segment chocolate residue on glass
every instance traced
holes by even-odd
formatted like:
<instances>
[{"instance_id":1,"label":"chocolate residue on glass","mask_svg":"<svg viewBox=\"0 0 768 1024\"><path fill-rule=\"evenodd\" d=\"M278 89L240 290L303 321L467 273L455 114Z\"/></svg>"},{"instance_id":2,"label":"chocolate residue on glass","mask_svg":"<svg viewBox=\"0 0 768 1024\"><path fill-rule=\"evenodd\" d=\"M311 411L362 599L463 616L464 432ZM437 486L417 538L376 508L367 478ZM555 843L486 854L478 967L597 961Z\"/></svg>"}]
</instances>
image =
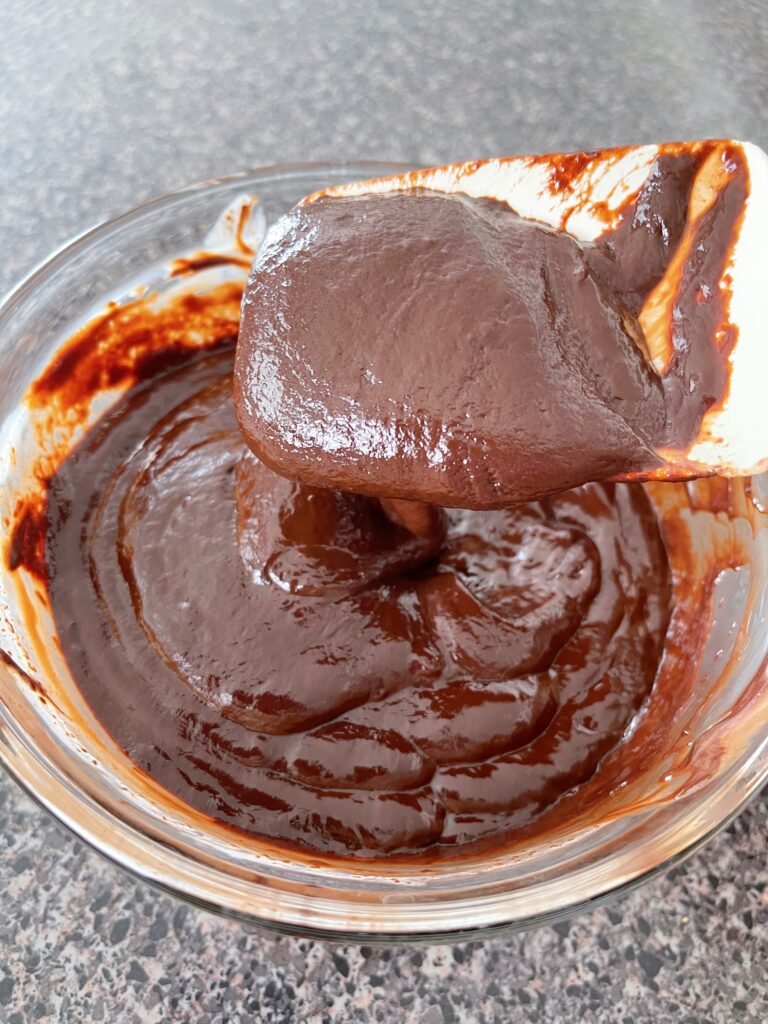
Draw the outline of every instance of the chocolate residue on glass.
<instances>
[{"instance_id":1,"label":"chocolate residue on glass","mask_svg":"<svg viewBox=\"0 0 768 1024\"><path fill-rule=\"evenodd\" d=\"M501 846L557 828L630 776L683 691L668 684L636 719L653 688L662 656L684 666L700 648L700 635L676 627L672 587L706 611L717 570L738 561L733 554L706 574L687 573L687 537L661 533L655 511L641 484L592 483L510 508L484 512L449 509L420 532L406 529L372 496L285 479L255 457L239 429L231 394L237 286L214 296L186 296L159 309L146 301L111 311L72 340L34 387L29 401L70 426L83 422L93 396L114 385L133 386L72 451L40 468L46 502L31 516L19 516L11 546L17 563L43 578L66 662L88 703L135 764L187 804L237 830L316 853L361 857L441 857ZM637 396L624 451L632 460L647 448L638 436L663 434L666 388L648 374L627 296L617 305L607 281L622 229L635 235L674 233L674 211L646 217L639 198L617 228L584 256L566 241L561 257L586 283L608 333L619 338L626 372L619 382ZM491 220L503 219L495 204L479 204Z\"/></svg>"}]
</instances>

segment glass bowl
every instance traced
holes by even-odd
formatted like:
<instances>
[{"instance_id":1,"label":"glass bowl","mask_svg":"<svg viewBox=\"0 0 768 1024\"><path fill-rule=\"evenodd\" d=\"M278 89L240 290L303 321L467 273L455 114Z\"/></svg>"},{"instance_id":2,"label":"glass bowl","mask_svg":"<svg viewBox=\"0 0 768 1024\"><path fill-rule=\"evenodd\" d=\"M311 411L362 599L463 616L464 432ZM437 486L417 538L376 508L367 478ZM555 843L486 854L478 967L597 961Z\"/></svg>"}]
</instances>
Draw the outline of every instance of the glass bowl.
<instances>
[{"instance_id":1,"label":"glass bowl","mask_svg":"<svg viewBox=\"0 0 768 1024\"><path fill-rule=\"evenodd\" d=\"M713 619L678 705L670 709L668 734L652 756L637 756L637 776L605 800L597 824L584 813L542 840L486 854L430 863L342 862L286 851L207 822L138 772L107 735L80 696L61 658L48 612L33 579L10 571L4 556L0 576L0 755L8 770L42 806L93 848L143 879L205 908L280 930L338 939L397 940L461 938L553 920L635 885L690 852L726 823L761 785L768 771L768 487L765 477L723 485L705 481L688 485L683 509L668 484L648 488L665 522L685 525L694 557L705 562L713 541L738 543L745 566L722 573L712 585L709 606L680 609L692 621L707 613ZM183 285L170 271L173 261L202 251L229 251L246 236L255 245L269 223L305 195L334 182L367 178L404 169L400 165L358 163L275 167L203 183L143 205L81 236L53 255L10 294L0 308L0 516L4 553L16 502L29 482L30 466L40 442L23 401L27 389L64 340L110 301L127 302L148 288L162 292ZM209 266L195 283L198 288L246 273L243 261Z\"/></svg>"}]
</instances>

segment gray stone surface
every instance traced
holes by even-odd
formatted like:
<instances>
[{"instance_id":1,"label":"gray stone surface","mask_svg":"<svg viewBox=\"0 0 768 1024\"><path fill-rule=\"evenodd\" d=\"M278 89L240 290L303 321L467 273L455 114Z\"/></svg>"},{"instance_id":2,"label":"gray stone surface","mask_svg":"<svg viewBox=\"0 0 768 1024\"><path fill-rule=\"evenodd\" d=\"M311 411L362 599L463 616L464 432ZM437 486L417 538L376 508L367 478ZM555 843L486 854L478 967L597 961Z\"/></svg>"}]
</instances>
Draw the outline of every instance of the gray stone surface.
<instances>
[{"instance_id":1,"label":"gray stone surface","mask_svg":"<svg viewBox=\"0 0 768 1024\"><path fill-rule=\"evenodd\" d=\"M6 287L70 234L154 194L206 177L273 162L360 157L404 158L426 163L482 155L683 137L730 135L768 144L768 20L762 0L702 3L698 0L558 2L433 0L419 5L400 0L196 0L186 3L104 0L5 0L0 7L0 288ZM431 1024L533 1021L719 1022L768 1020L768 869L766 865L765 796L687 864L617 904L558 926L481 944L377 951L260 935L182 906L125 877L51 822L8 780L0 781L0 1021L143 1022L417 1022Z\"/></svg>"}]
</instances>

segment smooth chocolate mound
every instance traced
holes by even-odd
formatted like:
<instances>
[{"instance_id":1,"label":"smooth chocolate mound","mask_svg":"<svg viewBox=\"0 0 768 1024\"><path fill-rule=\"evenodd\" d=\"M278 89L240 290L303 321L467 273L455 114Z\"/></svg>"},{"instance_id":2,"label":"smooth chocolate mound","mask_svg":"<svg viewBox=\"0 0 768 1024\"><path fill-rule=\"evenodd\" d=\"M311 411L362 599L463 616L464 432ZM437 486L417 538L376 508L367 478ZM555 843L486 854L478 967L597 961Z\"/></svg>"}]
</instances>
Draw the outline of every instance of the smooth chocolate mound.
<instances>
[{"instance_id":1,"label":"smooth chocolate mound","mask_svg":"<svg viewBox=\"0 0 768 1024\"><path fill-rule=\"evenodd\" d=\"M585 482L648 469L657 463L654 445L664 430L665 410L661 382L650 367L636 318L591 269L590 251L568 235L519 217L504 204L463 195L413 191L319 200L296 208L274 225L258 255L245 291L236 363L235 392L239 423L253 452L276 472L308 484L391 498L416 499L451 507L490 509L545 496Z\"/></svg>"}]
</instances>

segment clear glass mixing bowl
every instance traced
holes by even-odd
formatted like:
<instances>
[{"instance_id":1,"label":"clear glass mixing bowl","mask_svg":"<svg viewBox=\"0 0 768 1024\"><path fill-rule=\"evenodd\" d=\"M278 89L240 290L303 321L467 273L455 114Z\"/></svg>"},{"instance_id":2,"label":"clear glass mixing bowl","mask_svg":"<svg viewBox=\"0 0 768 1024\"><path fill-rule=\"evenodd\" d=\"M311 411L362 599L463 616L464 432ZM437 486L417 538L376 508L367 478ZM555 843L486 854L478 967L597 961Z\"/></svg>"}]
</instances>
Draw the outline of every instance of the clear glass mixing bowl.
<instances>
[{"instance_id":1,"label":"clear glass mixing bowl","mask_svg":"<svg viewBox=\"0 0 768 1024\"><path fill-rule=\"evenodd\" d=\"M749 565L719 580L713 600L713 621L703 649L694 692L670 717L668 749L646 764L595 825L578 818L545 840L480 857L425 865L345 864L282 851L203 821L134 769L84 704L61 659L46 610L35 592L35 581L0 568L0 684L0 757L10 772L51 813L91 846L143 879L212 910L287 931L338 938L393 940L470 936L552 920L638 883L696 848L727 821L760 786L768 772L768 500L765 477L731 485L735 518L708 508L707 484L691 485L701 513L686 513L693 547L705 558L709 532L736 533ZM194 252L230 247L241 209L246 233L255 244L268 224L306 194L332 183L394 172L395 164L279 166L198 185L143 205L71 242L31 274L0 306L0 516L5 552L11 518L38 442L22 401L27 388L63 341L110 300L128 301L145 286L162 292L179 284L168 274L170 261ZM243 267L213 268L200 282L244 274ZM664 506L664 485L654 485L652 498Z\"/></svg>"}]
</instances>

